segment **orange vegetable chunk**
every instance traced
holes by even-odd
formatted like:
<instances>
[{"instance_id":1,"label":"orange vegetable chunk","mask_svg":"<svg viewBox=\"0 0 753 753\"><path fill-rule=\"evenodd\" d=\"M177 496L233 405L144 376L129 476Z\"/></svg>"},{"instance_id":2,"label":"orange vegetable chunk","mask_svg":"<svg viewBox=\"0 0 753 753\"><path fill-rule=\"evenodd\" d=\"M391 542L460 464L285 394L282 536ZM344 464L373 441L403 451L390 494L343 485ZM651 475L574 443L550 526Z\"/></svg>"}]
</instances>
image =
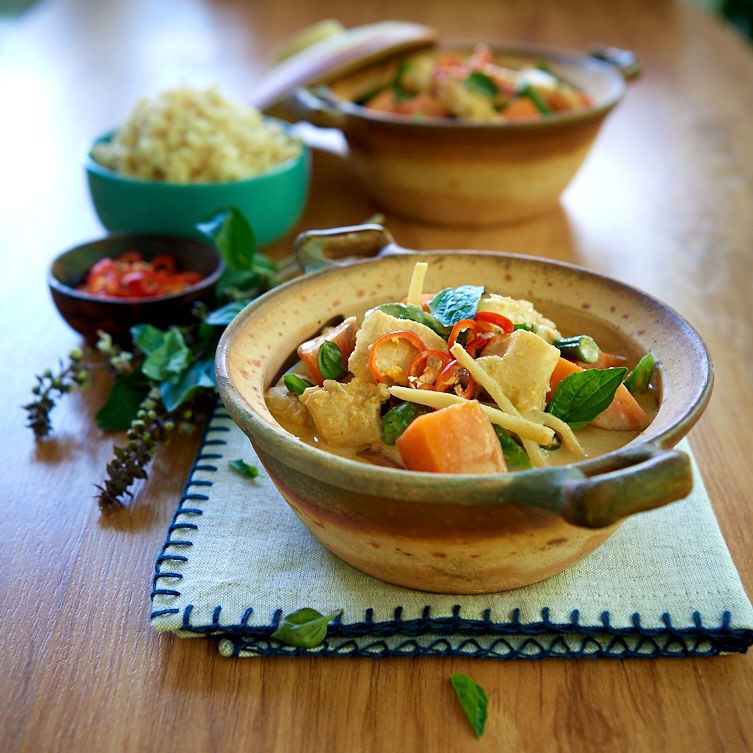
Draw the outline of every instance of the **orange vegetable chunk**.
<instances>
[{"instance_id":1,"label":"orange vegetable chunk","mask_svg":"<svg viewBox=\"0 0 753 753\"><path fill-rule=\"evenodd\" d=\"M507 470L500 443L489 420L476 399L443 408L420 416L414 420L397 440L396 444L404 464L409 470L442 473L499 473Z\"/></svg>"}]
</instances>

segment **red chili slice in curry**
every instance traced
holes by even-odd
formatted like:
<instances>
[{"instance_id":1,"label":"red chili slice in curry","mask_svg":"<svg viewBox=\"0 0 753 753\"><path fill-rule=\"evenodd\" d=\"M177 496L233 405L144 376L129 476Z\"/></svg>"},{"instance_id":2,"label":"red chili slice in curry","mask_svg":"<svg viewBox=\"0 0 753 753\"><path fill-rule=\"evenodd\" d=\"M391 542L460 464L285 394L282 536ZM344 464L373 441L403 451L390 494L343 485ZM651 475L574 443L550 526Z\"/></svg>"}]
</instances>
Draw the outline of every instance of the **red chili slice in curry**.
<instances>
[{"instance_id":1,"label":"red chili slice in curry","mask_svg":"<svg viewBox=\"0 0 753 753\"><path fill-rule=\"evenodd\" d=\"M423 340L414 332L407 330L396 330L378 337L371 345L369 350L368 367L372 375L377 382L395 381L382 368L379 363L380 352L387 344L402 341L406 342L419 353L427 349Z\"/></svg>"},{"instance_id":2,"label":"red chili slice in curry","mask_svg":"<svg viewBox=\"0 0 753 753\"><path fill-rule=\"evenodd\" d=\"M434 387L436 391L453 393L461 397L468 399L472 398L476 387L476 382L465 367L461 366L459 362L453 359L444 368L437 378Z\"/></svg>"}]
</instances>

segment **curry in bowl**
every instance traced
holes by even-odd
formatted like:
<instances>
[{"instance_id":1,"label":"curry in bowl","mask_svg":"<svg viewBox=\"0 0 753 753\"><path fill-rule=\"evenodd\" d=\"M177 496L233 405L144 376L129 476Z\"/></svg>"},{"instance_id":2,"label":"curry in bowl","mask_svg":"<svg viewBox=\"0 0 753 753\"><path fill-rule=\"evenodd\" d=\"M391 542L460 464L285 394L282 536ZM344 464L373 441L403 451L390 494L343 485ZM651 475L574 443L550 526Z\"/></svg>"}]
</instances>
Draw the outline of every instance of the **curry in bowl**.
<instances>
[{"instance_id":1,"label":"curry in bowl","mask_svg":"<svg viewBox=\"0 0 753 753\"><path fill-rule=\"evenodd\" d=\"M603 350L589 333L564 333L527 300L510 297L477 285L461 285L427 293L422 286L429 265L417 261L403 300L386 302L369 309L361 316L350 316L297 347L298 363L267 391L267 402L274 417L294 435L321 449L368 462L415 471L446 473L497 473L574 462L616 449L637 437L658 411L652 385L654 358L649 352L637 359Z\"/></svg>"}]
</instances>

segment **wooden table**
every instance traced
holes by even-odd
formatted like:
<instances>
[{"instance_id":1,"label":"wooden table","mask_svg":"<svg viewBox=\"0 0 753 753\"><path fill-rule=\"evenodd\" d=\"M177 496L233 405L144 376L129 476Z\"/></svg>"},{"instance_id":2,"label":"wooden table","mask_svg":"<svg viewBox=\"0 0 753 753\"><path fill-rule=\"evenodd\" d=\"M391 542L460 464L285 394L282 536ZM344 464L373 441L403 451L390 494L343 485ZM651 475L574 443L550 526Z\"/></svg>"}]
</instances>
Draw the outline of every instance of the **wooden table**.
<instances>
[{"instance_id":1,"label":"wooden table","mask_svg":"<svg viewBox=\"0 0 753 753\"><path fill-rule=\"evenodd\" d=\"M54 364L80 341L57 316L44 285L49 258L64 247L104 234L89 205L80 162L85 141L123 118L139 95L179 83L218 84L227 95L242 98L263 70L267 54L278 41L319 18L318 3L227 0L111 0L41 0L0 42L2 221L3 411L0 573L0 747L7 751L324 751L745 751L753 749L753 654L712 659L489 661L458 659L333 660L325 659L227 660L211 640L179 640L150 629L148 594L153 565L196 449L198 440L175 441L160 455L132 507L115 516L101 517L93 497L114 440L94 427L93 416L104 395L105 383L62 401L54 414L56 430L51 440L35 444L20 406L29 400L34 375ZM644 288L683 313L707 340L716 366L716 393L690 439L726 539L748 593L753 593L753 495L750 484L753 335L750 264L753 259L753 51L736 33L693 3L579 0L526 3L511 0L364 2L329 1L326 12L350 26L392 17L431 23L445 36L481 39L519 39L581 49L604 42L636 51L646 71L608 121L587 163L567 191L558 210L520 226L474 231L431 228L387 216L387 226L405 247L501 249L577 262ZM313 195L298 229L358 223L376 210L337 157L316 154ZM449 672L471 673L493 699L486 735L475 742L450 695ZM290 250L290 236L268 250L279 257Z\"/></svg>"}]
</instances>

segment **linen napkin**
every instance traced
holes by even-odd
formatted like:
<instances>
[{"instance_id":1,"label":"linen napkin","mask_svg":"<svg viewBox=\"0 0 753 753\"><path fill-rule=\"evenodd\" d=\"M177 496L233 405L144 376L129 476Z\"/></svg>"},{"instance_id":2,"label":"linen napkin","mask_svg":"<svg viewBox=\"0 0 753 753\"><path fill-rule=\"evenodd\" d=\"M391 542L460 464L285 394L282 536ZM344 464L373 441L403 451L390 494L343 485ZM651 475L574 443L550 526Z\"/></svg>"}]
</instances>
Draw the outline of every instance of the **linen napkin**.
<instances>
[{"instance_id":1,"label":"linen napkin","mask_svg":"<svg viewBox=\"0 0 753 753\"><path fill-rule=\"evenodd\" d=\"M249 441L220 406L211 420L156 562L151 594L151 625L158 631L217 638L220 652L225 656L322 655L383 657L433 655L458 655L489 658L612 657L714 656L734 652L744 653L753 641L753 611L720 531L698 469L693 459L694 489L689 497L660 509L630 517L606 543L575 566L540 583L507 592L484 595L438 595L389 585L353 569L319 544L296 517L264 472ZM282 617L306 606L325 614L343 611L330 625L324 643L309 649L291 647L270 638ZM238 458L259 469L260 476L252 480L235 472L229 464ZM690 453L686 440L680 447Z\"/></svg>"}]
</instances>

